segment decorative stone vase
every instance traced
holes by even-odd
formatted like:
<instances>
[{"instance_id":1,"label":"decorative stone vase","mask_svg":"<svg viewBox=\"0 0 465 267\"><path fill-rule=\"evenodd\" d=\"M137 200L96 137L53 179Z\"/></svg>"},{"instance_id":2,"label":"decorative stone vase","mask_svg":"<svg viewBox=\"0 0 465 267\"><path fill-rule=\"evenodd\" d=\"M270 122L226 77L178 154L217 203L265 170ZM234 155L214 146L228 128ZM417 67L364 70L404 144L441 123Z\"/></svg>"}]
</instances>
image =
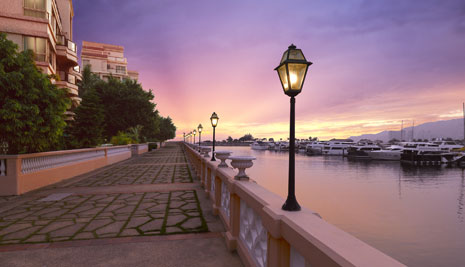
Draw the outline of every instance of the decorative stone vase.
<instances>
[{"instance_id":1,"label":"decorative stone vase","mask_svg":"<svg viewBox=\"0 0 465 267\"><path fill-rule=\"evenodd\" d=\"M209 147L201 147L201 151L204 156L204 157L208 158L209 157L209 153L211 150L211 148Z\"/></svg>"},{"instance_id":2,"label":"decorative stone vase","mask_svg":"<svg viewBox=\"0 0 465 267\"><path fill-rule=\"evenodd\" d=\"M221 162L218 166L218 167L223 168L227 168L228 166L225 161L227 159L228 159L231 153L231 151L215 151L216 158L217 158L221 160Z\"/></svg>"},{"instance_id":3,"label":"decorative stone vase","mask_svg":"<svg viewBox=\"0 0 465 267\"><path fill-rule=\"evenodd\" d=\"M234 177L236 180L249 180L249 178L246 174L244 169L249 168L253 166L253 164L252 160L254 160L257 158L250 156L230 156L229 159L231 159L231 165L233 168L237 168L239 170L238 174Z\"/></svg>"}]
</instances>

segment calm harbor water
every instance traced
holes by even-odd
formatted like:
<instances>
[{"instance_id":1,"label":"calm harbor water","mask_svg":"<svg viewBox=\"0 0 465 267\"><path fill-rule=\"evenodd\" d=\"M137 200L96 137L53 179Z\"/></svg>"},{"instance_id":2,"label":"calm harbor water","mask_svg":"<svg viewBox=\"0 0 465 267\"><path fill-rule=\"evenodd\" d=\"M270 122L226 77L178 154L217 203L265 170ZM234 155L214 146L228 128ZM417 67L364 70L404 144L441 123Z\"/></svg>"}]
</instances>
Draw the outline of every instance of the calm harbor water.
<instances>
[{"instance_id":1,"label":"calm harbor water","mask_svg":"<svg viewBox=\"0 0 465 267\"><path fill-rule=\"evenodd\" d=\"M301 154L296 154L296 194L299 204L319 213L324 219L409 266L465 266L465 174L462 168L443 168L403 166L398 162L350 161L341 157L308 156ZM252 150L248 147L219 147L215 150L225 150L232 151L234 155L252 155L257 157L252 168L246 170L250 177L266 188L284 197L287 195L288 164L288 152L260 151Z\"/></svg>"}]
</instances>

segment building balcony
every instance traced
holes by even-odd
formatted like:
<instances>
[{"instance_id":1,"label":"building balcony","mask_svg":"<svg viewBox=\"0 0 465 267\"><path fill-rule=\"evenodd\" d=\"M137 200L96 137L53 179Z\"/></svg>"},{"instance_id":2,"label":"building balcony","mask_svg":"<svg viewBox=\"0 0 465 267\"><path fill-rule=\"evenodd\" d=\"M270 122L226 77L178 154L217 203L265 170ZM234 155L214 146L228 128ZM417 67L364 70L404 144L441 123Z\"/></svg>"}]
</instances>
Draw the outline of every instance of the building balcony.
<instances>
[{"instance_id":1,"label":"building balcony","mask_svg":"<svg viewBox=\"0 0 465 267\"><path fill-rule=\"evenodd\" d=\"M57 44L56 48L57 52L57 61L58 65L62 65L70 67L73 67L78 65L77 49L76 44L71 41L67 39L62 35L59 35L57 39Z\"/></svg>"},{"instance_id":2,"label":"building balcony","mask_svg":"<svg viewBox=\"0 0 465 267\"><path fill-rule=\"evenodd\" d=\"M78 65L74 67L73 68L71 72L71 74L75 76L76 80L76 85L78 81L82 81L82 75L81 70L79 65Z\"/></svg>"},{"instance_id":3,"label":"building balcony","mask_svg":"<svg viewBox=\"0 0 465 267\"><path fill-rule=\"evenodd\" d=\"M74 120L75 113L71 111L66 111L65 113L64 111L65 121L70 121Z\"/></svg>"},{"instance_id":4,"label":"building balcony","mask_svg":"<svg viewBox=\"0 0 465 267\"><path fill-rule=\"evenodd\" d=\"M55 84L58 88L64 88L67 90L68 94L72 99L72 97L76 97L79 95L78 92L78 87L76 84L76 76L72 74L64 72L65 71L60 71L58 72L60 79L60 81L56 81Z\"/></svg>"}]
</instances>

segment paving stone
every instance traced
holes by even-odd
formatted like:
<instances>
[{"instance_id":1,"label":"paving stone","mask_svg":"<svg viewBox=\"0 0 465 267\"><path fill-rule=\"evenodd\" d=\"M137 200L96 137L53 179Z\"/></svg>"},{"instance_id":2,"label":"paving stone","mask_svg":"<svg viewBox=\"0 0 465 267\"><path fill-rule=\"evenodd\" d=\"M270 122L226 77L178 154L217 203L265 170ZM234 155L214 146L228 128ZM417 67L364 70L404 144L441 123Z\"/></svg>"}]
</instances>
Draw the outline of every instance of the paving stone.
<instances>
[{"instance_id":1,"label":"paving stone","mask_svg":"<svg viewBox=\"0 0 465 267\"><path fill-rule=\"evenodd\" d=\"M83 232L78 234L72 239L91 239L95 238L93 234L88 232Z\"/></svg>"},{"instance_id":2,"label":"paving stone","mask_svg":"<svg viewBox=\"0 0 465 267\"><path fill-rule=\"evenodd\" d=\"M196 217L192 218L189 218L186 222L182 223L181 227L185 229L189 229L198 228L202 226L202 222L200 218Z\"/></svg>"},{"instance_id":3,"label":"paving stone","mask_svg":"<svg viewBox=\"0 0 465 267\"><path fill-rule=\"evenodd\" d=\"M30 227L13 233L7 234L3 236L2 237L3 240L19 239L23 239L27 237L39 229L40 229L40 226L33 226L35 227Z\"/></svg>"},{"instance_id":4,"label":"paving stone","mask_svg":"<svg viewBox=\"0 0 465 267\"><path fill-rule=\"evenodd\" d=\"M64 227L66 227L70 225L72 225L75 223L72 221L57 221L53 222L39 231L39 234L47 233L60 229Z\"/></svg>"},{"instance_id":5,"label":"paving stone","mask_svg":"<svg viewBox=\"0 0 465 267\"><path fill-rule=\"evenodd\" d=\"M114 222L110 219L96 219L92 221L91 221L88 226L85 227L84 231L93 231L112 222Z\"/></svg>"},{"instance_id":6,"label":"paving stone","mask_svg":"<svg viewBox=\"0 0 465 267\"><path fill-rule=\"evenodd\" d=\"M160 230L161 229L163 224L163 220L161 219L156 219L143 225L137 228L145 232L148 231Z\"/></svg>"},{"instance_id":7,"label":"paving stone","mask_svg":"<svg viewBox=\"0 0 465 267\"><path fill-rule=\"evenodd\" d=\"M186 205L182 206L183 211L184 210L188 210L197 209L198 207L197 208L197 203L187 203Z\"/></svg>"},{"instance_id":8,"label":"paving stone","mask_svg":"<svg viewBox=\"0 0 465 267\"><path fill-rule=\"evenodd\" d=\"M70 237L53 237L49 239L52 241L56 241L54 242L59 241L65 241L70 240Z\"/></svg>"},{"instance_id":9,"label":"paving stone","mask_svg":"<svg viewBox=\"0 0 465 267\"><path fill-rule=\"evenodd\" d=\"M126 227L129 228L133 228L143 224L147 222L152 218L148 217L132 217Z\"/></svg>"},{"instance_id":10,"label":"paving stone","mask_svg":"<svg viewBox=\"0 0 465 267\"><path fill-rule=\"evenodd\" d=\"M138 231L133 229L127 229L123 230L123 231L120 236L135 236L140 235Z\"/></svg>"},{"instance_id":11,"label":"paving stone","mask_svg":"<svg viewBox=\"0 0 465 267\"><path fill-rule=\"evenodd\" d=\"M124 226L125 222L114 222L104 227L97 230L96 232L98 236L105 234L111 233L115 233L115 234L119 233L122 227Z\"/></svg>"},{"instance_id":12,"label":"paving stone","mask_svg":"<svg viewBox=\"0 0 465 267\"><path fill-rule=\"evenodd\" d=\"M5 228L0 231L0 236L3 235L15 232L17 231L26 229L32 227L32 223L16 223L18 224L13 224Z\"/></svg>"},{"instance_id":13,"label":"paving stone","mask_svg":"<svg viewBox=\"0 0 465 267\"><path fill-rule=\"evenodd\" d=\"M171 226L176 224L180 223L188 217L182 214L177 214L179 215L169 215L167 221L167 225Z\"/></svg>"},{"instance_id":14,"label":"paving stone","mask_svg":"<svg viewBox=\"0 0 465 267\"><path fill-rule=\"evenodd\" d=\"M64 236L72 236L82 228L85 224L86 223L76 223L78 224L73 224L64 228L58 230L52 231L54 232L49 232L49 234L51 237Z\"/></svg>"},{"instance_id":15,"label":"paving stone","mask_svg":"<svg viewBox=\"0 0 465 267\"><path fill-rule=\"evenodd\" d=\"M45 235L34 235L30 237L23 242L29 243L27 242L45 242L47 240L47 236Z\"/></svg>"},{"instance_id":16,"label":"paving stone","mask_svg":"<svg viewBox=\"0 0 465 267\"><path fill-rule=\"evenodd\" d=\"M167 232L165 233L171 233L184 232L181 228L173 226L171 227L167 227L165 231Z\"/></svg>"}]
</instances>

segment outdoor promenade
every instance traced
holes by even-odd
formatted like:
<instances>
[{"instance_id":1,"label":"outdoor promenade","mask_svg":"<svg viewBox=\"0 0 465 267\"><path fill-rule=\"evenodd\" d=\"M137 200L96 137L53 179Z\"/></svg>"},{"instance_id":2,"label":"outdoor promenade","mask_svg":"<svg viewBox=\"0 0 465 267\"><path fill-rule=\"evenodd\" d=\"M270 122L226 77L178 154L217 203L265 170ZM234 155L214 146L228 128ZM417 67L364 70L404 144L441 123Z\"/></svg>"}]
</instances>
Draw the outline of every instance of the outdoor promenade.
<instances>
[{"instance_id":1,"label":"outdoor promenade","mask_svg":"<svg viewBox=\"0 0 465 267\"><path fill-rule=\"evenodd\" d=\"M171 143L164 147L62 182L16 197L0 197L0 266L242 266L238 255L227 250L223 237L224 227L219 218L212 214L211 205L195 174L191 169L184 151L178 143Z\"/></svg>"}]
</instances>

